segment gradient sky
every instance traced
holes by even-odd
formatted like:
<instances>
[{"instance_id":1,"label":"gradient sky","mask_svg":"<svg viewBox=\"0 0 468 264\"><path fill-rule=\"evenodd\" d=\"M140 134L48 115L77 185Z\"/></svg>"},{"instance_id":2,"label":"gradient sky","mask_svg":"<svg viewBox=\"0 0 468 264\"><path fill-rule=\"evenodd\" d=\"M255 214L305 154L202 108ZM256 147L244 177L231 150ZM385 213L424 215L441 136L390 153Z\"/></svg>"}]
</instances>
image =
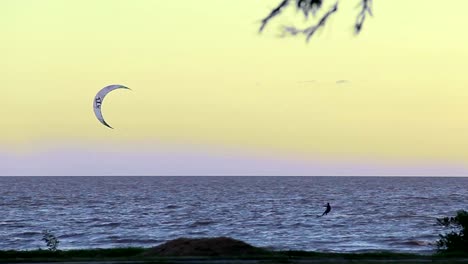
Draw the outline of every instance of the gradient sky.
<instances>
[{"instance_id":1,"label":"gradient sky","mask_svg":"<svg viewBox=\"0 0 468 264\"><path fill-rule=\"evenodd\" d=\"M467 0L453 0L445 8L436 0L408 0L374 1L374 16L366 21L362 34L356 37L351 33L358 1L341 1L340 8L326 27L307 44L303 37L278 38L281 24L304 24L304 19L291 8L271 22L262 35L257 34L259 22L279 1L275 0L200 1L118 0L2 0L0 4L0 74L2 82L0 137L0 175L116 175L379 175L468 175L468 35L466 31ZM103 107L104 116L114 130L101 126L94 116L91 101L99 89L110 84L124 84L133 90L116 90L106 98ZM336 80L350 80L338 85Z\"/></svg>"}]
</instances>

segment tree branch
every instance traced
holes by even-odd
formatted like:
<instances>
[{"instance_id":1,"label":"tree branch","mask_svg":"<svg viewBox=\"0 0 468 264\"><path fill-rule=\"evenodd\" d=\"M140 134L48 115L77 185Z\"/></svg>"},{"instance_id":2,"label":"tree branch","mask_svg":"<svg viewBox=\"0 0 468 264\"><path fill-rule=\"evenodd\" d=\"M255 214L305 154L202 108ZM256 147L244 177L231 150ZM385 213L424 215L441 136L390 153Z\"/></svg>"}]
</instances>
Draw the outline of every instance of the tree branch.
<instances>
[{"instance_id":1,"label":"tree branch","mask_svg":"<svg viewBox=\"0 0 468 264\"><path fill-rule=\"evenodd\" d=\"M295 1L296 9L302 11L307 20L310 12L315 16L315 13L322 8L322 4L324 0L282 0L280 4L270 12L268 16L261 20L261 25L259 29L259 33L261 33L269 22L273 18L280 14L283 8L289 5L291 1ZM324 27L326 23L330 16L338 10L338 4L340 0L335 0L337 1L333 7L326 13L320 19L317 24L311 26L301 30L293 26L283 26L283 36L286 34L294 35L301 34L301 33L306 35L306 39L308 42L315 33L319 28ZM365 20L368 15L372 16L372 0L359 0L361 9L359 13L356 18L354 26L354 32L356 35L360 33L362 29Z\"/></svg>"},{"instance_id":2,"label":"tree branch","mask_svg":"<svg viewBox=\"0 0 468 264\"><path fill-rule=\"evenodd\" d=\"M260 34L262 32L266 25L270 20L271 19L276 16L280 13L282 8L288 5L290 0L283 0L276 8L272 10L268 16L263 19L262 19L261 23L262 23L259 30Z\"/></svg>"},{"instance_id":3,"label":"tree branch","mask_svg":"<svg viewBox=\"0 0 468 264\"><path fill-rule=\"evenodd\" d=\"M326 13L324 14L317 24L301 30L291 26L284 26L284 32L292 35L296 35L300 33L305 34L306 36L306 41L308 42L313 35L319 28L324 26L329 17L338 10L338 2L336 2L334 6Z\"/></svg>"},{"instance_id":4,"label":"tree branch","mask_svg":"<svg viewBox=\"0 0 468 264\"><path fill-rule=\"evenodd\" d=\"M355 26L354 25L355 33L355 34L359 34L361 32L363 24L365 20L367 13L371 16L372 16L372 9L371 4L372 6L372 0L362 0L361 5L361 10L356 19Z\"/></svg>"}]
</instances>

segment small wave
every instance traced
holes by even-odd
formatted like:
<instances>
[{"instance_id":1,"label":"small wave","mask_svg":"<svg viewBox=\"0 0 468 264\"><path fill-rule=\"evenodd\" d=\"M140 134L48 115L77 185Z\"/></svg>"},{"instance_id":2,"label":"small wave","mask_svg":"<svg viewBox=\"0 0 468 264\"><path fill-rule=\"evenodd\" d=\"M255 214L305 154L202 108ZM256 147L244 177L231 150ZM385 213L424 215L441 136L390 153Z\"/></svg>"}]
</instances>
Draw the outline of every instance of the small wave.
<instances>
[{"instance_id":1,"label":"small wave","mask_svg":"<svg viewBox=\"0 0 468 264\"><path fill-rule=\"evenodd\" d=\"M169 205L164 208L166 209L175 209L180 207L181 206L173 205Z\"/></svg>"},{"instance_id":2,"label":"small wave","mask_svg":"<svg viewBox=\"0 0 468 264\"><path fill-rule=\"evenodd\" d=\"M137 239L125 238L113 237L109 237L104 239L98 242L107 243L126 244L157 244L162 242L161 240L153 239Z\"/></svg>"},{"instance_id":3,"label":"small wave","mask_svg":"<svg viewBox=\"0 0 468 264\"><path fill-rule=\"evenodd\" d=\"M83 223L94 222L99 222L103 220L102 218L96 217L90 217L92 218L88 218L75 220L75 222L80 221Z\"/></svg>"},{"instance_id":4,"label":"small wave","mask_svg":"<svg viewBox=\"0 0 468 264\"><path fill-rule=\"evenodd\" d=\"M90 226L95 227L117 227L121 225L121 223L117 222L111 222L109 223L100 223L92 225Z\"/></svg>"},{"instance_id":5,"label":"small wave","mask_svg":"<svg viewBox=\"0 0 468 264\"><path fill-rule=\"evenodd\" d=\"M27 222L27 220L32 220L30 219L6 219L2 221L0 221L0 224L7 224L14 223L23 222Z\"/></svg>"},{"instance_id":6,"label":"small wave","mask_svg":"<svg viewBox=\"0 0 468 264\"><path fill-rule=\"evenodd\" d=\"M26 232L16 233L12 235L15 237L31 237L40 235L43 233L36 231L24 231Z\"/></svg>"},{"instance_id":7,"label":"small wave","mask_svg":"<svg viewBox=\"0 0 468 264\"><path fill-rule=\"evenodd\" d=\"M59 237L60 239L71 238L82 236L85 234L79 233L69 233L71 234L67 234L61 235Z\"/></svg>"},{"instance_id":8,"label":"small wave","mask_svg":"<svg viewBox=\"0 0 468 264\"><path fill-rule=\"evenodd\" d=\"M90 222L86 220L85 220L73 220L72 222L75 224L86 224Z\"/></svg>"},{"instance_id":9,"label":"small wave","mask_svg":"<svg viewBox=\"0 0 468 264\"><path fill-rule=\"evenodd\" d=\"M416 246L430 246L434 245L434 243L429 241L417 240L416 240L412 239L414 240L409 240L401 242L394 242L390 244L397 245Z\"/></svg>"},{"instance_id":10,"label":"small wave","mask_svg":"<svg viewBox=\"0 0 468 264\"><path fill-rule=\"evenodd\" d=\"M199 236L203 236L207 234L207 232L203 230L202 231L192 230L194 231L189 231L188 234L190 235Z\"/></svg>"},{"instance_id":11,"label":"small wave","mask_svg":"<svg viewBox=\"0 0 468 264\"><path fill-rule=\"evenodd\" d=\"M433 243L428 241L412 240L410 240L403 243L409 245L424 246L428 246L433 245Z\"/></svg>"},{"instance_id":12,"label":"small wave","mask_svg":"<svg viewBox=\"0 0 468 264\"><path fill-rule=\"evenodd\" d=\"M28 227L27 225L19 224L7 224L3 225L3 226L11 228L24 228Z\"/></svg>"},{"instance_id":13,"label":"small wave","mask_svg":"<svg viewBox=\"0 0 468 264\"><path fill-rule=\"evenodd\" d=\"M315 226L307 223L299 222L297 222L292 224L291 223L290 227L295 227L293 228L302 227L308 228L313 227Z\"/></svg>"},{"instance_id":14,"label":"small wave","mask_svg":"<svg viewBox=\"0 0 468 264\"><path fill-rule=\"evenodd\" d=\"M198 220L200 221L196 221L191 224L190 223L190 227L206 226L209 225L213 224L216 222L209 220Z\"/></svg>"},{"instance_id":15,"label":"small wave","mask_svg":"<svg viewBox=\"0 0 468 264\"><path fill-rule=\"evenodd\" d=\"M124 244L128 243L149 244L157 244L162 242L162 240L152 239L120 239L115 242L118 243Z\"/></svg>"}]
</instances>

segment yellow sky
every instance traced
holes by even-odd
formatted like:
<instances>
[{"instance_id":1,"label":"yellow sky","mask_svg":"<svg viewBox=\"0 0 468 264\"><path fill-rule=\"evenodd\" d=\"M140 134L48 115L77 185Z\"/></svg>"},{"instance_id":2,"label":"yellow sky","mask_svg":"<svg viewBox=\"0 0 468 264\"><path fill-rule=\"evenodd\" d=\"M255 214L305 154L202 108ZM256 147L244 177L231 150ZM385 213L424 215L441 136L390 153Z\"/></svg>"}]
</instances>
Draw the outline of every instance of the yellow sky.
<instances>
[{"instance_id":1,"label":"yellow sky","mask_svg":"<svg viewBox=\"0 0 468 264\"><path fill-rule=\"evenodd\" d=\"M279 1L273 0L206 0L200 1L120 0L40 0L2 0L0 4L0 75L2 81L0 143L9 147L22 146L37 142L102 140L124 142L155 140L171 142L231 146L337 157L358 157L380 159L447 161L468 164L468 40L466 14L468 0L452 0L448 7L440 7L440 0L409 0L374 1L374 17L367 20L362 34L357 37L352 36L352 25L358 10L353 8L358 1L344 1L325 29L307 44L302 37L278 38L278 27L282 24L303 22L291 8L270 23L262 35L257 35L258 23ZM119 83L134 89L115 91L106 98L103 109L107 121L116 130L110 130L99 124L92 112L92 99L96 92L105 85ZM336 85L335 80L346 79L349 83Z\"/></svg>"}]
</instances>

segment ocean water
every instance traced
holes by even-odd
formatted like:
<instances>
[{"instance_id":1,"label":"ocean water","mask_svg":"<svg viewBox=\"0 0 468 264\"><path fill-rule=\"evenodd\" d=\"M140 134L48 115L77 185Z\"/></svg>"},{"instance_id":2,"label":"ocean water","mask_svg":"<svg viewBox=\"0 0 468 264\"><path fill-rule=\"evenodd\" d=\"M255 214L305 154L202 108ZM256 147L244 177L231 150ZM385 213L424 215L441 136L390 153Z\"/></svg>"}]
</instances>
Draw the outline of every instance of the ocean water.
<instances>
[{"instance_id":1,"label":"ocean water","mask_svg":"<svg viewBox=\"0 0 468 264\"><path fill-rule=\"evenodd\" d=\"M0 249L30 249L45 248L41 233L45 229L51 230L60 240L59 248L64 249L98 247L102 248L135 246L150 247L178 237L202 237L227 236L242 240L253 245L275 249L304 250L339 252L356 252L382 250L405 252L429 253L434 250L438 234L447 231L436 224L436 218L453 215L460 209L468 210L468 178L400 177L0 177ZM324 211L327 201L333 206L330 214L323 217L316 217Z\"/></svg>"}]
</instances>

